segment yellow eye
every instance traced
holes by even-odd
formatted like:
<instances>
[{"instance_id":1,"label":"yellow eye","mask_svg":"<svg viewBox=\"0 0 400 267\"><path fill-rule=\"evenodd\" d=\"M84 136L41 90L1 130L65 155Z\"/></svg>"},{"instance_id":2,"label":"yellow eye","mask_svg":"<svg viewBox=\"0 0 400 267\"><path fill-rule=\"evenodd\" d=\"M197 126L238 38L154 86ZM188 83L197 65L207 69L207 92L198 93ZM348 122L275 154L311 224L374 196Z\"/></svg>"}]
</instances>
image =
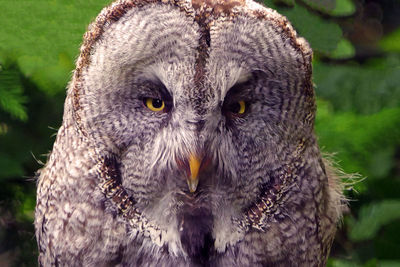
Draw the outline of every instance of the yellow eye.
<instances>
[{"instance_id":1,"label":"yellow eye","mask_svg":"<svg viewBox=\"0 0 400 267\"><path fill-rule=\"evenodd\" d=\"M145 98L144 101L144 105L145 103L146 107L155 112L159 112L164 110L165 106L165 104L163 100L154 98Z\"/></svg>"},{"instance_id":2,"label":"yellow eye","mask_svg":"<svg viewBox=\"0 0 400 267\"><path fill-rule=\"evenodd\" d=\"M239 114L243 114L246 110L246 105L244 101L240 101L238 102L240 107L237 113Z\"/></svg>"},{"instance_id":3,"label":"yellow eye","mask_svg":"<svg viewBox=\"0 0 400 267\"><path fill-rule=\"evenodd\" d=\"M229 105L229 110L231 113L241 115L245 113L246 109L246 105L245 101L241 100L241 101L236 102Z\"/></svg>"}]
</instances>

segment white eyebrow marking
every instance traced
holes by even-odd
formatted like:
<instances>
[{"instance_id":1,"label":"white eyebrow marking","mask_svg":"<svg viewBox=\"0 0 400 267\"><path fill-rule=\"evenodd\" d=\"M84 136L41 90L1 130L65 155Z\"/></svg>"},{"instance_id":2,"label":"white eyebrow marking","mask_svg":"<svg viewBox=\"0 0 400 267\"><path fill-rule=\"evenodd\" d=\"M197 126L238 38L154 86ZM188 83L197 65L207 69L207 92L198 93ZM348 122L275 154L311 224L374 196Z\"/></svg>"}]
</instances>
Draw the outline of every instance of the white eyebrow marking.
<instances>
[{"instance_id":1,"label":"white eyebrow marking","mask_svg":"<svg viewBox=\"0 0 400 267\"><path fill-rule=\"evenodd\" d=\"M251 72L241 67L232 67L227 74L225 82L226 86L225 85L223 89L222 87L222 95L225 96L230 89L237 84L243 83L249 80L252 76Z\"/></svg>"}]
</instances>

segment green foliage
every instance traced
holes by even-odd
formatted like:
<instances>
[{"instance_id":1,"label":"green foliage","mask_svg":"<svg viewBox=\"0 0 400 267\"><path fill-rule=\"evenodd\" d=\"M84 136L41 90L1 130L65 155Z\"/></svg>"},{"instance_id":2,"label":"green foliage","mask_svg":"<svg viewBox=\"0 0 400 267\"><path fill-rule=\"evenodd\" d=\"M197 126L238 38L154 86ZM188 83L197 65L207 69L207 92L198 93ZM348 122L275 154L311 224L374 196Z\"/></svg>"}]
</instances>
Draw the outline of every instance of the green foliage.
<instances>
[{"instance_id":1,"label":"green foliage","mask_svg":"<svg viewBox=\"0 0 400 267\"><path fill-rule=\"evenodd\" d=\"M309 12L307 8L296 3L292 8L283 7L275 5L271 0L263 1L267 6L277 10L280 13L286 16L293 25L299 34L308 40L314 50L326 54L333 52L342 38L342 31L338 24L330 20L326 20L311 12Z\"/></svg>"},{"instance_id":2,"label":"green foliage","mask_svg":"<svg viewBox=\"0 0 400 267\"><path fill-rule=\"evenodd\" d=\"M352 0L304 0L304 4L305 3L310 7L315 10L331 15L336 16L347 16L353 14L355 11L355 6Z\"/></svg>"},{"instance_id":3,"label":"green foliage","mask_svg":"<svg viewBox=\"0 0 400 267\"><path fill-rule=\"evenodd\" d=\"M398 29L387 36L380 41L380 45L383 50L390 52L395 52L399 53L400 51L400 29Z\"/></svg>"},{"instance_id":4,"label":"green foliage","mask_svg":"<svg viewBox=\"0 0 400 267\"><path fill-rule=\"evenodd\" d=\"M327 99L331 102L336 111L349 111L364 114L379 112L383 107L395 107L399 106L400 92L399 80L400 74L400 54L391 54L390 56L382 58L370 60L361 64L354 62L338 65L327 64L320 62L314 62L314 81L316 85L317 95L322 98Z\"/></svg>"},{"instance_id":5,"label":"green foliage","mask_svg":"<svg viewBox=\"0 0 400 267\"><path fill-rule=\"evenodd\" d=\"M23 87L22 89L19 73L15 71L5 70L0 69L0 107L5 111L9 113L15 117L21 120L26 121L27 117L26 108L25 110L24 104L27 100L23 93Z\"/></svg>"},{"instance_id":6,"label":"green foliage","mask_svg":"<svg viewBox=\"0 0 400 267\"><path fill-rule=\"evenodd\" d=\"M309 41L314 51L313 72L318 107L316 129L322 151L335 154L334 158L346 173L359 173L363 180L349 185L346 194L350 200L350 212L345 215L342 228L334 245L328 266L400 266L400 212L400 92L400 27L400 21L380 25L386 35L370 43L356 35L353 27L358 17L362 17L363 7L355 13L355 7L361 7L371 1L347 0L265 0L265 4L288 17L299 34ZM11 263L17 266L35 264L36 250L32 224L35 199L35 171L42 166L37 161L45 161L54 139L55 130L61 123L66 84L70 78L83 34L88 24L109 0L67 1L63 0L15 1L0 0L0 195L0 260L9 255ZM392 12L394 3L400 4L399 0L384 0L382 5L387 5L386 12ZM363 29L366 36L369 28L367 24ZM392 17L400 17L399 13L391 13Z\"/></svg>"},{"instance_id":7,"label":"green foliage","mask_svg":"<svg viewBox=\"0 0 400 267\"><path fill-rule=\"evenodd\" d=\"M372 259L368 261L364 264L359 264L349 260L331 259L329 259L327 266L330 267L362 267L360 266L367 267L396 267L400 266L400 261L394 261L382 260Z\"/></svg>"},{"instance_id":8,"label":"green foliage","mask_svg":"<svg viewBox=\"0 0 400 267\"><path fill-rule=\"evenodd\" d=\"M334 9L330 12L331 15L338 16L346 16L354 14L356 10L356 8L352 0L336 0L336 4Z\"/></svg>"},{"instance_id":9,"label":"green foliage","mask_svg":"<svg viewBox=\"0 0 400 267\"><path fill-rule=\"evenodd\" d=\"M290 7L293 7L295 4L295 0L272 0L273 2L274 3L280 5L278 4L286 5Z\"/></svg>"},{"instance_id":10,"label":"green foliage","mask_svg":"<svg viewBox=\"0 0 400 267\"><path fill-rule=\"evenodd\" d=\"M29 78L38 85L38 88L50 94L54 94L64 88L70 76L70 73L73 69L73 63L75 58L79 51L78 48L82 40L82 36L88 24L110 0L89 0L83 1L51 0L41 0L39 1L1 1L0 30L0 56L8 55L16 61L23 75Z\"/></svg>"},{"instance_id":11,"label":"green foliage","mask_svg":"<svg viewBox=\"0 0 400 267\"><path fill-rule=\"evenodd\" d=\"M350 230L350 235L351 240L356 241L361 241L370 239L374 238L379 230L384 225L389 223L400 219L400 200L387 200L377 203L372 203L364 206L360 209L358 221L352 223Z\"/></svg>"},{"instance_id":12,"label":"green foliage","mask_svg":"<svg viewBox=\"0 0 400 267\"><path fill-rule=\"evenodd\" d=\"M395 167L394 157L395 148L400 146L400 112L400 108L387 109L383 109L379 112L369 115L358 115L350 112L342 113L334 113L330 107L328 102L322 101L318 101L318 110L316 122L316 130L319 137L319 141L324 150L331 152L336 152L341 161L340 165L347 173L359 172L363 175L372 174L367 180L384 177Z\"/></svg>"},{"instance_id":13,"label":"green foliage","mask_svg":"<svg viewBox=\"0 0 400 267\"><path fill-rule=\"evenodd\" d=\"M331 58L336 59L341 59L350 58L354 56L355 54L355 49L351 42L344 38L342 38L339 42L335 50L334 49L330 55Z\"/></svg>"}]
</instances>

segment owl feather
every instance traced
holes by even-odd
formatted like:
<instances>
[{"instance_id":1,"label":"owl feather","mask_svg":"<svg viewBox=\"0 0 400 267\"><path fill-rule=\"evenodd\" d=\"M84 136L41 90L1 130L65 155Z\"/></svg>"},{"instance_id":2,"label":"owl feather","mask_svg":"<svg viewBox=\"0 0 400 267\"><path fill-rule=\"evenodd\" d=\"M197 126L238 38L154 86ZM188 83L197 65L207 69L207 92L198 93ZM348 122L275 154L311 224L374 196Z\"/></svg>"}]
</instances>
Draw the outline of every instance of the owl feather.
<instances>
[{"instance_id":1,"label":"owl feather","mask_svg":"<svg viewBox=\"0 0 400 267\"><path fill-rule=\"evenodd\" d=\"M85 34L65 102L63 122L46 165L39 173L35 224L40 266L324 266L345 204L339 179L332 167L321 156L314 130L316 105L312 82L312 51L306 40L298 36L286 17L251 0L118 0L102 10Z\"/></svg>"}]
</instances>

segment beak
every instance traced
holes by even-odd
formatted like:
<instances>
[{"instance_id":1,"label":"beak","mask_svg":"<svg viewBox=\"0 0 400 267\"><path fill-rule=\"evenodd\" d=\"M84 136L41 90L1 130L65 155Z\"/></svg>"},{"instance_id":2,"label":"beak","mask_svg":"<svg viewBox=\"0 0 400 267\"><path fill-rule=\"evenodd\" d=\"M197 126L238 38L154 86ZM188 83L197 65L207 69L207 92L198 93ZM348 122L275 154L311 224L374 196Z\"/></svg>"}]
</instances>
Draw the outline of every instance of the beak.
<instances>
[{"instance_id":1,"label":"beak","mask_svg":"<svg viewBox=\"0 0 400 267\"><path fill-rule=\"evenodd\" d=\"M196 191L198 184L198 175L201 163L201 161L198 156L191 154L189 160L190 175L188 176L187 181L190 192L192 193Z\"/></svg>"}]
</instances>

